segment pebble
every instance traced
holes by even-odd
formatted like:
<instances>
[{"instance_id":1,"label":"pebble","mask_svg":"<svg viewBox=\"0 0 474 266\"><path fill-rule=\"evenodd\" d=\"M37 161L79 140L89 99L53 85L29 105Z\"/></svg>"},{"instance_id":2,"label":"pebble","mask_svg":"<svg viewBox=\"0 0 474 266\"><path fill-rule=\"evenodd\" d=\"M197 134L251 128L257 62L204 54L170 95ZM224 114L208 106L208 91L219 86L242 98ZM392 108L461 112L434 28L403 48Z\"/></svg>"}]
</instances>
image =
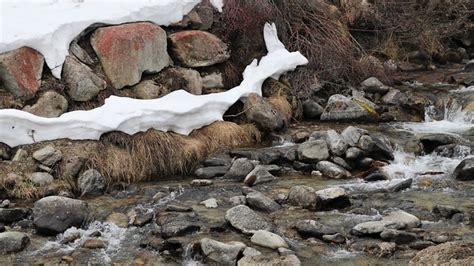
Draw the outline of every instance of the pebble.
<instances>
[{"instance_id":1,"label":"pebble","mask_svg":"<svg viewBox=\"0 0 474 266\"><path fill-rule=\"evenodd\" d=\"M215 198L211 198L209 199L208 199L204 201L203 201L199 203L203 205L207 208L210 209L214 209L218 207L218 204L216 199Z\"/></svg>"}]
</instances>

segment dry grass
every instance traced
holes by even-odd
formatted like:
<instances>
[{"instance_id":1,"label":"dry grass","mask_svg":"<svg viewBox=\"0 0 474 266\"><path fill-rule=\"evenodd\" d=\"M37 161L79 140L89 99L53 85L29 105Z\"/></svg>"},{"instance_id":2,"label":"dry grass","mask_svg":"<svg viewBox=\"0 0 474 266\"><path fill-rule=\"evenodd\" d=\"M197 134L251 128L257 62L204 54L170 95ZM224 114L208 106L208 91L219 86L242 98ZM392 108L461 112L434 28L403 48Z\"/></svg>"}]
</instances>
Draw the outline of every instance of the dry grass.
<instances>
[{"instance_id":1,"label":"dry grass","mask_svg":"<svg viewBox=\"0 0 474 266\"><path fill-rule=\"evenodd\" d=\"M193 171L197 164L210 154L226 148L249 144L260 140L260 134L254 126L248 125L240 126L230 122L216 122L211 125L193 132L188 136L152 130L131 136L121 133L110 133L102 137L103 143L100 147L100 152L92 153L88 166L99 170L107 179L109 184L124 182L129 183L152 180L169 177L187 175Z\"/></svg>"}]
</instances>

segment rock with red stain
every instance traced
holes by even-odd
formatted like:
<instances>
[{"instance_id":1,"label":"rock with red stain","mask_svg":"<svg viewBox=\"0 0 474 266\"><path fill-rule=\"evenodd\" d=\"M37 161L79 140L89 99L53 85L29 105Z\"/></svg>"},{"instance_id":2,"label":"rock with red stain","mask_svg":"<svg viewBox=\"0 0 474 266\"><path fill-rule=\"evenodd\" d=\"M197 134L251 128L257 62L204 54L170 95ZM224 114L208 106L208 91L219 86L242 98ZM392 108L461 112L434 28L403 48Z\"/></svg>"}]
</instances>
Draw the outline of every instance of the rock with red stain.
<instances>
[{"instance_id":1,"label":"rock with red stain","mask_svg":"<svg viewBox=\"0 0 474 266\"><path fill-rule=\"evenodd\" d=\"M174 33L169 36L173 47L173 52L177 58L184 66L191 67L204 67L223 62L230 58L230 53L227 45L215 35L204 31L193 30Z\"/></svg>"},{"instance_id":2,"label":"rock with red stain","mask_svg":"<svg viewBox=\"0 0 474 266\"><path fill-rule=\"evenodd\" d=\"M21 47L21 48L0 54L0 80L4 87L15 96L19 98L28 99L34 97L41 84L41 78L44 62L44 58L40 53L33 49L26 47Z\"/></svg>"},{"instance_id":3,"label":"rock with red stain","mask_svg":"<svg viewBox=\"0 0 474 266\"><path fill-rule=\"evenodd\" d=\"M137 84L141 79L143 73L157 73L165 67L169 65L170 59L167 50L167 44L166 33L162 28L155 24L143 22L100 28L93 33L91 40L91 44L98 57L107 76L114 87L118 89Z\"/></svg>"}]
</instances>

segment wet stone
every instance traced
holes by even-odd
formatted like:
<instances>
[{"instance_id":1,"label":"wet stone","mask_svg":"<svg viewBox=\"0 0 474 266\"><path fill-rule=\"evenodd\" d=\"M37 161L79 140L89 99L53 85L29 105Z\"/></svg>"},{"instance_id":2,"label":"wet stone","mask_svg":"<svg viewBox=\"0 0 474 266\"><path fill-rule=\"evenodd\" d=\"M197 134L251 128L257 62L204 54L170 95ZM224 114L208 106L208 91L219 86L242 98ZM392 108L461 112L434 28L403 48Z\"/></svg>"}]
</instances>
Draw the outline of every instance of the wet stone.
<instances>
[{"instance_id":1,"label":"wet stone","mask_svg":"<svg viewBox=\"0 0 474 266\"><path fill-rule=\"evenodd\" d=\"M244 205L238 205L226 211L225 220L231 224L235 228L241 231L245 234L251 234L259 230L271 230L272 225L268 222L260 215L255 212L248 207Z\"/></svg>"},{"instance_id":2,"label":"wet stone","mask_svg":"<svg viewBox=\"0 0 474 266\"><path fill-rule=\"evenodd\" d=\"M304 220L297 222L294 226L294 227L298 233L302 238L309 238L314 237L320 239L325 235L334 235L338 233L334 228L325 225L313 220Z\"/></svg>"},{"instance_id":3,"label":"wet stone","mask_svg":"<svg viewBox=\"0 0 474 266\"><path fill-rule=\"evenodd\" d=\"M157 224L161 226L161 236L166 239L171 237L188 235L193 233L199 231L201 227L198 222L199 222L199 218L196 213L192 212L162 212L157 215L156 220Z\"/></svg>"}]
</instances>

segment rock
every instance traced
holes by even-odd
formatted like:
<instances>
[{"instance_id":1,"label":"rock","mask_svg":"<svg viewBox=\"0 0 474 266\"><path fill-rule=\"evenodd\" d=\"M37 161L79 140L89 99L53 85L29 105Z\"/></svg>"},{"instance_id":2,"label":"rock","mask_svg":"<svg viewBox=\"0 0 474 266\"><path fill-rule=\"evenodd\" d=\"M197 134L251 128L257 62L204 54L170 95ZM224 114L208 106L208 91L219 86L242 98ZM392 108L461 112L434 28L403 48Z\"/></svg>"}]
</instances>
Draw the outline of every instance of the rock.
<instances>
[{"instance_id":1,"label":"rock","mask_svg":"<svg viewBox=\"0 0 474 266\"><path fill-rule=\"evenodd\" d=\"M77 38L71 42L69 49L69 53L75 57L75 59L76 59L83 63L87 65L92 65L95 63L91 56L89 55L87 51L78 44ZM63 64L63 69L64 69L64 65ZM64 74L64 70L63 71Z\"/></svg>"},{"instance_id":2,"label":"rock","mask_svg":"<svg viewBox=\"0 0 474 266\"><path fill-rule=\"evenodd\" d=\"M281 256L295 255L296 253L293 251L287 248L281 247L276 250L278 250L278 254Z\"/></svg>"},{"instance_id":3,"label":"rock","mask_svg":"<svg viewBox=\"0 0 474 266\"><path fill-rule=\"evenodd\" d=\"M210 186L214 183L213 182L212 180L202 179L195 179L191 181L191 186L203 187L204 186Z\"/></svg>"},{"instance_id":4,"label":"rock","mask_svg":"<svg viewBox=\"0 0 474 266\"><path fill-rule=\"evenodd\" d=\"M242 205L246 205L246 197L244 196L234 196L229 199L229 201L233 206Z\"/></svg>"},{"instance_id":5,"label":"rock","mask_svg":"<svg viewBox=\"0 0 474 266\"><path fill-rule=\"evenodd\" d=\"M247 175L256 167L254 165L249 159L245 158L239 158L234 161L231 166L227 173L224 175L224 179L231 179L236 181L240 181L244 180Z\"/></svg>"},{"instance_id":6,"label":"rock","mask_svg":"<svg viewBox=\"0 0 474 266\"><path fill-rule=\"evenodd\" d=\"M330 243L339 244L344 244L346 242L346 238L341 234L337 233L338 234L328 235L324 235L322 236L322 240Z\"/></svg>"},{"instance_id":7,"label":"rock","mask_svg":"<svg viewBox=\"0 0 474 266\"><path fill-rule=\"evenodd\" d=\"M453 176L455 179L463 181L467 181L474 180L474 158L469 158L465 159L456 167L454 171Z\"/></svg>"},{"instance_id":8,"label":"rock","mask_svg":"<svg viewBox=\"0 0 474 266\"><path fill-rule=\"evenodd\" d=\"M311 100L306 100L303 104L303 114L305 118L310 119L319 119L321 115L324 111L324 108L315 101Z\"/></svg>"},{"instance_id":9,"label":"rock","mask_svg":"<svg viewBox=\"0 0 474 266\"><path fill-rule=\"evenodd\" d=\"M66 112L68 107L68 103L65 97L58 93L54 91L48 91L39 97L38 101L34 105L23 108L23 111L28 112L35 115L48 118L57 117Z\"/></svg>"},{"instance_id":10,"label":"rock","mask_svg":"<svg viewBox=\"0 0 474 266\"><path fill-rule=\"evenodd\" d=\"M185 16L182 21L172 25L177 26L184 28L198 29L203 30L207 30L211 28L214 20L214 15L213 17L214 11L213 6L209 2L205 3L203 2L194 7L192 11Z\"/></svg>"},{"instance_id":11,"label":"rock","mask_svg":"<svg viewBox=\"0 0 474 266\"><path fill-rule=\"evenodd\" d=\"M329 158L329 152L328 147L326 141L322 140L311 140L299 145L299 146L297 150L298 155L298 159L303 162L312 163L317 163L320 161L325 160Z\"/></svg>"},{"instance_id":12,"label":"rock","mask_svg":"<svg viewBox=\"0 0 474 266\"><path fill-rule=\"evenodd\" d=\"M466 72L474 72L474 59L473 59L469 61L465 64L463 71Z\"/></svg>"},{"instance_id":13,"label":"rock","mask_svg":"<svg viewBox=\"0 0 474 266\"><path fill-rule=\"evenodd\" d=\"M204 67L223 62L230 58L230 53L227 45L215 35L207 32L196 30L190 30L188 31L183 31L172 34L169 37L172 47L173 52L178 60L185 66L190 67Z\"/></svg>"},{"instance_id":14,"label":"rock","mask_svg":"<svg viewBox=\"0 0 474 266\"><path fill-rule=\"evenodd\" d=\"M171 203L167 205L165 210L171 212L192 212L193 210L193 208L188 206L177 203Z\"/></svg>"},{"instance_id":15,"label":"rock","mask_svg":"<svg viewBox=\"0 0 474 266\"><path fill-rule=\"evenodd\" d=\"M113 212L106 217L106 222L112 223L122 228L127 228L129 223L129 218L126 214L117 212Z\"/></svg>"},{"instance_id":16,"label":"rock","mask_svg":"<svg viewBox=\"0 0 474 266\"><path fill-rule=\"evenodd\" d=\"M161 226L161 236L166 239L171 238L169 237L183 236L194 233L200 230L201 226L197 223L199 219L196 213L192 212L162 212L157 215L156 220L157 224Z\"/></svg>"},{"instance_id":17,"label":"rock","mask_svg":"<svg viewBox=\"0 0 474 266\"><path fill-rule=\"evenodd\" d=\"M407 103L408 101L406 94L405 94L400 91L396 89L390 89L390 91L384 95L381 99L381 102L385 104L392 105L401 105Z\"/></svg>"},{"instance_id":18,"label":"rock","mask_svg":"<svg viewBox=\"0 0 474 266\"><path fill-rule=\"evenodd\" d=\"M346 155L346 159L354 161L362 159L365 156L366 152L356 147L352 147L348 149L347 148Z\"/></svg>"},{"instance_id":19,"label":"rock","mask_svg":"<svg viewBox=\"0 0 474 266\"><path fill-rule=\"evenodd\" d=\"M25 234L20 232L10 231L8 232L4 232L0 233L0 254L4 255L9 253L22 251L28 244L30 240L28 236Z\"/></svg>"},{"instance_id":20,"label":"rock","mask_svg":"<svg viewBox=\"0 0 474 266\"><path fill-rule=\"evenodd\" d=\"M357 127L349 126L341 132L341 135L344 139L346 143L350 146L356 146L359 141L360 137L364 135L368 135L369 133L367 130L358 128Z\"/></svg>"},{"instance_id":21,"label":"rock","mask_svg":"<svg viewBox=\"0 0 474 266\"><path fill-rule=\"evenodd\" d=\"M273 249L277 249L281 247L288 248L288 245L284 239L278 235L264 230L259 230L255 232L251 238L251 242L254 244L265 247Z\"/></svg>"},{"instance_id":22,"label":"rock","mask_svg":"<svg viewBox=\"0 0 474 266\"><path fill-rule=\"evenodd\" d=\"M94 169L90 169L81 174L81 175L78 180L78 186L81 192L81 196L92 196L101 195L105 189L106 187L106 182L105 178L96 170Z\"/></svg>"},{"instance_id":23,"label":"rock","mask_svg":"<svg viewBox=\"0 0 474 266\"><path fill-rule=\"evenodd\" d=\"M106 247L106 245L104 241L99 239L88 239L83 243L83 247L89 249L101 249Z\"/></svg>"},{"instance_id":24,"label":"rock","mask_svg":"<svg viewBox=\"0 0 474 266\"><path fill-rule=\"evenodd\" d=\"M309 132L305 131L299 131L292 135L292 138L293 142L298 143L302 143L308 140L310 136Z\"/></svg>"},{"instance_id":25,"label":"rock","mask_svg":"<svg viewBox=\"0 0 474 266\"><path fill-rule=\"evenodd\" d=\"M204 160L202 164L206 167L217 166L230 166L232 159L226 154L217 154Z\"/></svg>"},{"instance_id":26,"label":"rock","mask_svg":"<svg viewBox=\"0 0 474 266\"><path fill-rule=\"evenodd\" d=\"M333 187L317 191L316 190L316 195L319 197L317 209L322 210L342 209L351 205L349 198L349 196L343 188L337 187Z\"/></svg>"},{"instance_id":27,"label":"rock","mask_svg":"<svg viewBox=\"0 0 474 266\"><path fill-rule=\"evenodd\" d=\"M54 165L61 160L63 156L61 151L56 149L52 146L47 146L43 148L34 152L32 156L33 156L34 159L38 161L42 164L48 166L52 166Z\"/></svg>"},{"instance_id":28,"label":"rock","mask_svg":"<svg viewBox=\"0 0 474 266\"><path fill-rule=\"evenodd\" d=\"M382 239L392 241L399 245L408 244L417 240L417 236L416 234L398 230L392 229L385 229L385 230L381 232L380 236Z\"/></svg>"},{"instance_id":29,"label":"rock","mask_svg":"<svg viewBox=\"0 0 474 266\"><path fill-rule=\"evenodd\" d=\"M296 255L281 256L277 258L265 255L260 255L258 256L246 256L239 260L237 264L239 266L256 266L254 265L263 266L300 266L301 262L300 261Z\"/></svg>"},{"instance_id":30,"label":"rock","mask_svg":"<svg viewBox=\"0 0 474 266\"><path fill-rule=\"evenodd\" d=\"M42 172L37 172L35 173L34 173L27 175L27 178L33 183L38 186L41 186L49 184L53 182L54 181L54 177L48 173Z\"/></svg>"},{"instance_id":31,"label":"rock","mask_svg":"<svg viewBox=\"0 0 474 266\"><path fill-rule=\"evenodd\" d=\"M323 176L334 179L343 179L348 178L352 176L351 173L338 165L328 161L321 161L317 163L316 167L323 175Z\"/></svg>"},{"instance_id":32,"label":"rock","mask_svg":"<svg viewBox=\"0 0 474 266\"><path fill-rule=\"evenodd\" d=\"M386 94L389 90L391 88L385 85L376 78L374 77L370 77L362 82L361 85L362 90L369 93L378 93L382 95Z\"/></svg>"},{"instance_id":33,"label":"rock","mask_svg":"<svg viewBox=\"0 0 474 266\"><path fill-rule=\"evenodd\" d=\"M298 233L302 238L309 238L314 237L320 239L325 235L332 235L337 234L337 231L333 228L325 225L313 220L304 220L297 222L294 226L294 227Z\"/></svg>"},{"instance_id":34,"label":"rock","mask_svg":"<svg viewBox=\"0 0 474 266\"><path fill-rule=\"evenodd\" d=\"M328 130L327 132L327 136L326 140L330 150L333 155L340 156L344 154L349 146L341 135L334 130Z\"/></svg>"},{"instance_id":35,"label":"rock","mask_svg":"<svg viewBox=\"0 0 474 266\"><path fill-rule=\"evenodd\" d=\"M62 178L68 178L75 179L81 170L83 166L83 161L80 157L73 155L71 156L66 156L63 161L64 163L62 167Z\"/></svg>"},{"instance_id":36,"label":"rock","mask_svg":"<svg viewBox=\"0 0 474 266\"><path fill-rule=\"evenodd\" d=\"M331 161L347 170L352 170L352 167L348 164L347 163L345 160L340 157L333 157L332 156Z\"/></svg>"},{"instance_id":37,"label":"rock","mask_svg":"<svg viewBox=\"0 0 474 266\"><path fill-rule=\"evenodd\" d=\"M223 77L224 76L220 73L218 73L214 72L203 76L202 79L202 85L203 89L219 89L224 88Z\"/></svg>"},{"instance_id":38,"label":"rock","mask_svg":"<svg viewBox=\"0 0 474 266\"><path fill-rule=\"evenodd\" d=\"M245 234L252 234L256 231L261 230L271 230L272 225L268 222L261 216L252 210L248 207L244 205L238 205L226 211L225 220L231 224L235 228L241 231Z\"/></svg>"},{"instance_id":39,"label":"rock","mask_svg":"<svg viewBox=\"0 0 474 266\"><path fill-rule=\"evenodd\" d=\"M255 93L252 93L246 98L243 109L245 110L246 119L250 122L255 124L261 131L268 132L278 131L282 129L285 125L285 116L266 98L264 98Z\"/></svg>"},{"instance_id":40,"label":"rock","mask_svg":"<svg viewBox=\"0 0 474 266\"><path fill-rule=\"evenodd\" d=\"M318 202L318 198L313 188L306 186L303 185L299 186L293 186L290 190L288 196L288 204L295 206L300 206L306 209L312 210L316 210Z\"/></svg>"},{"instance_id":41,"label":"rock","mask_svg":"<svg viewBox=\"0 0 474 266\"><path fill-rule=\"evenodd\" d=\"M33 209L33 221L37 231L41 234L55 234L64 232L67 229L72 226L79 227L87 220L89 213L89 209L87 203L83 201L57 196L49 196L51 197L46 197L35 202Z\"/></svg>"},{"instance_id":42,"label":"rock","mask_svg":"<svg viewBox=\"0 0 474 266\"><path fill-rule=\"evenodd\" d=\"M243 252L243 256L258 256L262 254L261 252L254 248L250 247L246 247Z\"/></svg>"},{"instance_id":43,"label":"rock","mask_svg":"<svg viewBox=\"0 0 474 266\"><path fill-rule=\"evenodd\" d=\"M420 141L423 146L425 153L429 154L433 152L438 146L442 146L452 144L458 143L459 139L455 136L451 134L438 133L435 133L431 134L427 134L421 137Z\"/></svg>"},{"instance_id":44,"label":"rock","mask_svg":"<svg viewBox=\"0 0 474 266\"><path fill-rule=\"evenodd\" d=\"M267 169L265 166L258 165L245 177L244 182L246 185L251 186L268 182L270 182L276 179Z\"/></svg>"},{"instance_id":45,"label":"rock","mask_svg":"<svg viewBox=\"0 0 474 266\"><path fill-rule=\"evenodd\" d=\"M357 225L353 228L351 232L356 235L370 235L379 234L386 229L410 229L418 227L421 225L421 221L415 216L398 209L391 209L383 216L382 220L376 221L372 221L361 223Z\"/></svg>"},{"instance_id":46,"label":"rock","mask_svg":"<svg viewBox=\"0 0 474 266\"><path fill-rule=\"evenodd\" d=\"M247 246L243 243L234 241L225 243L221 242L212 239L206 238L200 239L200 244L202 252L206 257L206 258L214 263L221 265L235 265L239 256Z\"/></svg>"},{"instance_id":47,"label":"rock","mask_svg":"<svg viewBox=\"0 0 474 266\"><path fill-rule=\"evenodd\" d=\"M8 224L19 221L25 218L30 214L30 210L29 209L21 208L7 208L4 207L0 208L0 223L4 224ZM4 205L3 202L2 205Z\"/></svg>"},{"instance_id":48,"label":"rock","mask_svg":"<svg viewBox=\"0 0 474 266\"><path fill-rule=\"evenodd\" d=\"M206 208L210 209L214 209L218 207L218 204L216 199L215 198L211 198L209 199L208 199L204 201L200 202L200 204L205 206Z\"/></svg>"},{"instance_id":49,"label":"rock","mask_svg":"<svg viewBox=\"0 0 474 266\"><path fill-rule=\"evenodd\" d=\"M385 188L385 191L390 192L397 192L402 191L411 187L413 180L411 177L410 179L402 180L399 181L392 184Z\"/></svg>"},{"instance_id":50,"label":"rock","mask_svg":"<svg viewBox=\"0 0 474 266\"><path fill-rule=\"evenodd\" d=\"M368 245L367 244L366 251L367 253L373 256L382 257L388 257L392 255L396 251L396 247L397 247L395 243L387 242L373 242Z\"/></svg>"},{"instance_id":51,"label":"rock","mask_svg":"<svg viewBox=\"0 0 474 266\"><path fill-rule=\"evenodd\" d=\"M196 95L201 95L202 93L203 84L201 76L199 72L195 70L187 68L175 67L167 70L168 72L172 77L180 79L184 81L184 87L180 88L181 89L185 90L190 93Z\"/></svg>"},{"instance_id":52,"label":"rock","mask_svg":"<svg viewBox=\"0 0 474 266\"><path fill-rule=\"evenodd\" d=\"M377 120L378 115L375 109L375 105L367 100L363 99L347 97L339 94L335 94L330 97L323 113L321 116L321 120L326 121L373 121Z\"/></svg>"},{"instance_id":53,"label":"rock","mask_svg":"<svg viewBox=\"0 0 474 266\"><path fill-rule=\"evenodd\" d=\"M170 64L170 59L167 50L167 44L166 33L162 28L155 24L146 22L140 22L100 28L93 33L91 39L91 44L98 57L105 72L114 87L117 89L137 84L141 79L143 73L157 73Z\"/></svg>"},{"instance_id":54,"label":"rock","mask_svg":"<svg viewBox=\"0 0 474 266\"><path fill-rule=\"evenodd\" d=\"M169 89L164 85L162 84L158 84L153 80L144 80L139 83L131 88L136 98L141 99L156 99L161 97L168 93L169 93Z\"/></svg>"},{"instance_id":55,"label":"rock","mask_svg":"<svg viewBox=\"0 0 474 266\"><path fill-rule=\"evenodd\" d=\"M436 205L433 209L433 213L445 218L450 219L456 214L458 213L462 213L462 211L452 206L446 205Z\"/></svg>"},{"instance_id":56,"label":"rock","mask_svg":"<svg viewBox=\"0 0 474 266\"><path fill-rule=\"evenodd\" d=\"M248 205L252 208L261 211L270 213L278 210L282 207L281 206L273 200L262 193L260 192L255 191L255 192L248 193L246 196L246 200L247 204Z\"/></svg>"},{"instance_id":57,"label":"rock","mask_svg":"<svg viewBox=\"0 0 474 266\"><path fill-rule=\"evenodd\" d=\"M0 79L5 89L7 90L15 96L20 98L27 99L33 98L41 85L41 79L44 62L44 58L40 53L33 49L26 47L21 47L21 48L0 54Z\"/></svg>"},{"instance_id":58,"label":"rock","mask_svg":"<svg viewBox=\"0 0 474 266\"><path fill-rule=\"evenodd\" d=\"M62 78L67 85L67 92L70 97L75 101L83 102L88 101L94 98L98 95L100 91L106 89L107 83L100 77L94 73L92 69L75 58L71 56L67 56L65 62L63 66Z\"/></svg>"},{"instance_id":59,"label":"rock","mask_svg":"<svg viewBox=\"0 0 474 266\"><path fill-rule=\"evenodd\" d=\"M417 253L415 257L410 261L409 265L470 265L474 259L474 243L465 241L456 241L442 244L435 246L429 247Z\"/></svg>"},{"instance_id":60,"label":"rock","mask_svg":"<svg viewBox=\"0 0 474 266\"><path fill-rule=\"evenodd\" d=\"M385 143L379 138L375 136L372 136L364 135L359 139L358 146L359 148L363 150L367 153L367 155L376 160L394 160L394 157L392 148Z\"/></svg>"},{"instance_id":61,"label":"rock","mask_svg":"<svg viewBox=\"0 0 474 266\"><path fill-rule=\"evenodd\" d=\"M229 167L227 166L210 166L212 167L208 167L200 168L195 171L195 175L199 178L206 179L211 179L220 176L224 176L227 172L229 169Z\"/></svg>"},{"instance_id":62,"label":"rock","mask_svg":"<svg viewBox=\"0 0 474 266\"><path fill-rule=\"evenodd\" d=\"M27 151L23 149L19 148L12 159L12 161L17 162L22 161L28 158L28 156L29 156Z\"/></svg>"},{"instance_id":63,"label":"rock","mask_svg":"<svg viewBox=\"0 0 474 266\"><path fill-rule=\"evenodd\" d=\"M11 157L11 151L10 147L2 143L0 143L0 161L3 160L9 160Z\"/></svg>"},{"instance_id":64,"label":"rock","mask_svg":"<svg viewBox=\"0 0 474 266\"><path fill-rule=\"evenodd\" d=\"M131 210L127 213L128 219L129 217L128 224L141 227L149 223L153 220L154 215L153 211L150 211L143 208L136 208Z\"/></svg>"}]
</instances>

